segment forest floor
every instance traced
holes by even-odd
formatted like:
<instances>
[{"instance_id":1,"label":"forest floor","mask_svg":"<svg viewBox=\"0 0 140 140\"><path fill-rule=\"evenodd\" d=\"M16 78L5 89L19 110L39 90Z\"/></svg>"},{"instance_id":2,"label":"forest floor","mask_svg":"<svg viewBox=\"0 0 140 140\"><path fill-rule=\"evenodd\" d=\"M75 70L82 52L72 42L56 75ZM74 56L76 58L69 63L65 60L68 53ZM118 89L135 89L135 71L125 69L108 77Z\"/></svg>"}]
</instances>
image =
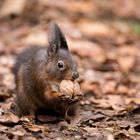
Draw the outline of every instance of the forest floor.
<instances>
[{"instance_id":1,"label":"forest floor","mask_svg":"<svg viewBox=\"0 0 140 140\"><path fill-rule=\"evenodd\" d=\"M77 139L84 140L140 140L140 56L140 8L139 10L140 0L122 0L110 1L104 0L100 1L96 0L78 1L71 0L69 2L65 0L60 1L56 0L29 0L28 2L25 0L17 1L5 0L5 2L0 1L0 140L6 140L11 139L16 140L20 139L33 140L40 139L73 140ZM14 75L12 71L17 55L24 49L33 46L39 46L46 47L48 43L47 38L48 22L55 21L59 25L66 37L71 51L75 56L78 62L80 75L79 81L81 89L84 94L84 98L80 103L77 115L72 119L69 125L65 120L60 122L43 123L39 122L36 125L30 116L20 118L13 113L14 100L15 96L15 88Z\"/></svg>"}]
</instances>

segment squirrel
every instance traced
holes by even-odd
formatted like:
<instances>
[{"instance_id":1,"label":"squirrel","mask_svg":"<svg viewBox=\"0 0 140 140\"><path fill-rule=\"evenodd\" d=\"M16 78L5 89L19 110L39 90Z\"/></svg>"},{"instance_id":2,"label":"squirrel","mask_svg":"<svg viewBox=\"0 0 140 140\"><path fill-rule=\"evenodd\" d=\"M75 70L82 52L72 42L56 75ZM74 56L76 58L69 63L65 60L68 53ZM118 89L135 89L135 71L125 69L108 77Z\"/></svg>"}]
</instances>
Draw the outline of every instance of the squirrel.
<instances>
[{"instance_id":1,"label":"squirrel","mask_svg":"<svg viewBox=\"0 0 140 140\"><path fill-rule=\"evenodd\" d=\"M19 116L28 115L36 112L43 109L46 114L48 114L65 117L65 115L71 116L75 115L77 104L82 98L82 94L75 93L74 97L66 97L65 99L65 94L62 95L58 90L53 90L54 86L58 88L61 81L65 79L65 80L69 80L73 81L77 79L79 76L77 63L70 52L65 38L58 25L52 22L49 29L48 38L48 43L49 43L48 47L33 47L26 49L18 56L15 65L14 70L17 88L16 86L16 109Z\"/></svg>"}]
</instances>

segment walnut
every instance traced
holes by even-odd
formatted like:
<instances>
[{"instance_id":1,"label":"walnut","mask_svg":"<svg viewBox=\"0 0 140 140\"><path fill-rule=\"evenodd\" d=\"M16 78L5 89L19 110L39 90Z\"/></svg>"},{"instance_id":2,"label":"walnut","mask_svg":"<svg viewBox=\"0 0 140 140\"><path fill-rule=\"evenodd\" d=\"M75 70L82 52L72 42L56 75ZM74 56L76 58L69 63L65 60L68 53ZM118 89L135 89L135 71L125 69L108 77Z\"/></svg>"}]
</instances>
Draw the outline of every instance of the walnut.
<instances>
[{"instance_id":1,"label":"walnut","mask_svg":"<svg viewBox=\"0 0 140 140\"><path fill-rule=\"evenodd\" d=\"M79 93L80 92L80 88L79 84L75 81L74 82L69 80L62 80L60 84L60 92L66 95L72 95L76 93Z\"/></svg>"}]
</instances>

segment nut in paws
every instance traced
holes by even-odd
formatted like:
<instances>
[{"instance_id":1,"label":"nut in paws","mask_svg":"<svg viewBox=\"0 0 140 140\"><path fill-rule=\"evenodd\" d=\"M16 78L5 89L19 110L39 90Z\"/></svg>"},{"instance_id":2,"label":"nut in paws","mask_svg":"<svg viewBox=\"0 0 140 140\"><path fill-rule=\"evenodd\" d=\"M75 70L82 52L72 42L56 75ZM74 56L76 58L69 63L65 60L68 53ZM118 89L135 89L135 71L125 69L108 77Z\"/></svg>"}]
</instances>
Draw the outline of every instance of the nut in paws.
<instances>
[{"instance_id":1,"label":"nut in paws","mask_svg":"<svg viewBox=\"0 0 140 140\"><path fill-rule=\"evenodd\" d=\"M79 84L75 81L74 82L69 80L62 80L62 82L60 84L60 92L62 95L61 96L62 100L68 100L66 101L76 102L81 100L83 96L83 94L81 93Z\"/></svg>"}]
</instances>

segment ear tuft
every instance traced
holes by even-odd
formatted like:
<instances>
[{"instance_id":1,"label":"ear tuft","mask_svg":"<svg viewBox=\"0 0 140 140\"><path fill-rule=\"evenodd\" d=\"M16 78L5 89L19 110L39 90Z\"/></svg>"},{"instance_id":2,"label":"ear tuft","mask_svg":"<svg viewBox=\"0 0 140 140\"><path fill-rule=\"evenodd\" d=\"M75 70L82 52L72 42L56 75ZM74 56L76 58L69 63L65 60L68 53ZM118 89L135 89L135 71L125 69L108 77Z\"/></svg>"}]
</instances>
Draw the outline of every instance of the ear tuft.
<instances>
[{"instance_id":1,"label":"ear tuft","mask_svg":"<svg viewBox=\"0 0 140 140\"><path fill-rule=\"evenodd\" d=\"M50 26L49 31L50 29L48 36L49 45L52 46L55 44L58 48L58 49L61 48L59 49L64 49L68 50L68 46L65 38L58 25L54 23L51 23Z\"/></svg>"}]
</instances>

